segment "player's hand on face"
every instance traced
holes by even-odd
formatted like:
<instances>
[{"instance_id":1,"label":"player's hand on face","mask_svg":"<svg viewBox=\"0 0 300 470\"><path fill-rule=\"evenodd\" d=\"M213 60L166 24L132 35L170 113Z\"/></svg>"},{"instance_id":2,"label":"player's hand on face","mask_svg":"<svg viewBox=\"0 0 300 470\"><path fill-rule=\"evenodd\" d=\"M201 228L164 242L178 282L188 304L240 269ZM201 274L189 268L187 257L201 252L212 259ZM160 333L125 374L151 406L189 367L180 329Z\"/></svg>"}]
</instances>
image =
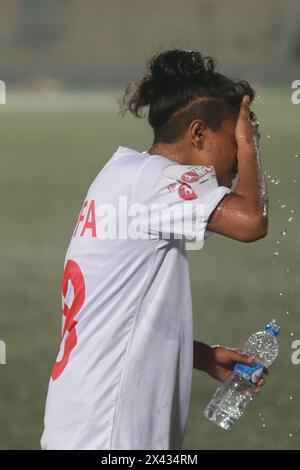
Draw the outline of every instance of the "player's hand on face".
<instances>
[{"instance_id":1,"label":"player's hand on face","mask_svg":"<svg viewBox=\"0 0 300 470\"><path fill-rule=\"evenodd\" d=\"M260 136L259 129L259 122L254 112L250 110L250 98L246 94L243 98L240 108L239 116L238 117L235 132L236 141L239 149L248 146L251 148L257 148L259 143Z\"/></svg>"},{"instance_id":2,"label":"player's hand on face","mask_svg":"<svg viewBox=\"0 0 300 470\"><path fill-rule=\"evenodd\" d=\"M236 363L240 363L245 364L249 366L253 366L256 362L255 358L251 357L236 349L219 346L212 346L210 352L209 356L207 360L207 365L205 371L214 378L218 380L222 381L228 378L231 374L234 367ZM262 378L257 384L256 388L252 390L255 395L259 394L261 390L261 387L265 384L265 380ZM265 368L263 373L268 374L269 370Z\"/></svg>"},{"instance_id":3,"label":"player's hand on face","mask_svg":"<svg viewBox=\"0 0 300 470\"><path fill-rule=\"evenodd\" d=\"M249 116L252 126L252 133L253 137L256 147L260 146L259 145L260 138L259 123L258 117L256 115L253 111L250 111Z\"/></svg>"}]
</instances>

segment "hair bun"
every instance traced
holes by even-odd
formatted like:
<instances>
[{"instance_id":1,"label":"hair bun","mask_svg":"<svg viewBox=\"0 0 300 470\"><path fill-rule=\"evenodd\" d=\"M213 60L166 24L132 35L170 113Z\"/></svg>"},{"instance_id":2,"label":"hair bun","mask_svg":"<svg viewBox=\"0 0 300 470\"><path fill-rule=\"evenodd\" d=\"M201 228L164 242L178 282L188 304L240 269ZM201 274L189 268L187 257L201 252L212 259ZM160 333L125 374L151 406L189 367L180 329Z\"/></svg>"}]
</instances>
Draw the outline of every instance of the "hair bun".
<instances>
[{"instance_id":1,"label":"hair bun","mask_svg":"<svg viewBox=\"0 0 300 470\"><path fill-rule=\"evenodd\" d=\"M150 61L148 64L148 68L152 75L154 81L159 82L187 80L191 80L195 79L202 80L209 77L214 72L215 66L215 61L210 57L204 57L200 52L191 50L179 49L168 50L168 51L156 54Z\"/></svg>"}]
</instances>

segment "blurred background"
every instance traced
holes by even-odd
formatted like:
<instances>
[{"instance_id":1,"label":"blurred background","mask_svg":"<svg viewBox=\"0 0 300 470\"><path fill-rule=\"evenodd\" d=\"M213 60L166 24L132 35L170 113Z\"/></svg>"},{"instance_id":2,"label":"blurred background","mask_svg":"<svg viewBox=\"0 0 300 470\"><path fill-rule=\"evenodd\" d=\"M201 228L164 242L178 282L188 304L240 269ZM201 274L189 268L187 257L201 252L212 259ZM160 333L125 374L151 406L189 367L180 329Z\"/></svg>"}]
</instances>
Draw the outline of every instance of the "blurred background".
<instances>
[{"instance_id":1,"label":"blurred background","mask_svg":"<svg viewBox=\"0 0 300 470\"><path fill-rule=\"evenodd\" d=\"M0 293L1 297L0 340L5 341L7 350L6 364L0 365L0 449L38 449L43 425L43 413L49 377L58 348L61 324L60 287L64 258L71 233L88 186L119 145L147 151L152 143L152 132L145 121L119 115L118 101L129 82L143 77L147 60L157 51L175 47L195 49L217 58L220 71L249 80L257 92L254 108L261 122L261 145L263 161L269 184L271 221L268 237L254 244L243 244L215 235L208 239L202 252L189 252L193 293L195 338L208 343L240 347L251 333L260 330L274 317L281 326L280 353L263 393L252 401L243 417L232 431L222 431L203 417L203 410L218 384L204 374L194 371L191 409L184 449L300 449L300 426L297 411L300 406L300 366L291 362L292 342L300 338L299 309L299 289L300 105L291 104L291 82L300 78L300 2L296 0L228 0L224 2L213 0L173 0L142 2L135 0L91 0L87 3L82 0L0 0L0 77L7 85L7 105L0 105L0 174L1 236Z\"/></svg>"}]
</instances>

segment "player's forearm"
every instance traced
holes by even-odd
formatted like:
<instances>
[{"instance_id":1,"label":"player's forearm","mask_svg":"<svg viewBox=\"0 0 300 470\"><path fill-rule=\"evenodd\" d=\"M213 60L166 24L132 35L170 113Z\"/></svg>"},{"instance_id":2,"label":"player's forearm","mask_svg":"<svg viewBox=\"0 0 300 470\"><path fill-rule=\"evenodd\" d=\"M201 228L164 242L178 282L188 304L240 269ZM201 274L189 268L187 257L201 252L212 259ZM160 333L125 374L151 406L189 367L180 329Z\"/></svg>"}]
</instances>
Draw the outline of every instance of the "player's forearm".
<instances>
[{"instance_id":1,"label":"player's forearm","mask_svg":"<svg viewBox=\"0 0 300 470\"><path fill-rule=\"evenodd\" d=\"M249 210L254 212L261 216L263 223L267 223L268 209L267 187L261 164L258 142L255 146L252 144L245 144L239 148L238 171L238 181L234 193L243 198L244 205L249 207Z\"/></svg>"},{"instance_id":2,"label":"player's forearm","mask_svg":"<svg viewBox=\"0 0 300 470\"><path fill-rule=\"evenodd\" d=\"M259 239L263 237L267 234L268 222L268 216L267 193L265 179L261 168L259 150L254 148L249 144L244 146L239 155L238 170L238 182L234 191L225 197L211 217L208 224L208 229L214 232L219 233L234 239L245 242L251 242Z\"/></svg>"}]
</instances>

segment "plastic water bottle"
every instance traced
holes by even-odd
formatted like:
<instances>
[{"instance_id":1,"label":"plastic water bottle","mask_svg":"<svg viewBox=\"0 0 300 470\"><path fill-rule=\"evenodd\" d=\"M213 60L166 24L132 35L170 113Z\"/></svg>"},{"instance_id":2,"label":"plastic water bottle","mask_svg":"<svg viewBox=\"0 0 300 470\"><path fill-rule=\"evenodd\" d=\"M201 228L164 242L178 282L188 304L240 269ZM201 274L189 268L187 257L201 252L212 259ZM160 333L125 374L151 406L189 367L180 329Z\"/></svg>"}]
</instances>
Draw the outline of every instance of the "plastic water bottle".
<instances>
[{"instance_id":1,"label":"plastic water bottle","mask_svg":"<svg viewBox=\"0 0 300 470\"><path fill-rule=\"evenodd\" d=\"M243 413L252 396L257 383L262 378L264 367L269 367L278 355L278 347L277 338L280 333L280 327L276 325L275 320L272 320L266 327L264 331L258 332L249 337L244 347L243 352L256 358L257 362L253 366L237 363L234 368L233 372L229 378L225 380L217 390L204 411L205 416L219 426L226 430L231 429Z\"/></svg>"}]
</instances>

